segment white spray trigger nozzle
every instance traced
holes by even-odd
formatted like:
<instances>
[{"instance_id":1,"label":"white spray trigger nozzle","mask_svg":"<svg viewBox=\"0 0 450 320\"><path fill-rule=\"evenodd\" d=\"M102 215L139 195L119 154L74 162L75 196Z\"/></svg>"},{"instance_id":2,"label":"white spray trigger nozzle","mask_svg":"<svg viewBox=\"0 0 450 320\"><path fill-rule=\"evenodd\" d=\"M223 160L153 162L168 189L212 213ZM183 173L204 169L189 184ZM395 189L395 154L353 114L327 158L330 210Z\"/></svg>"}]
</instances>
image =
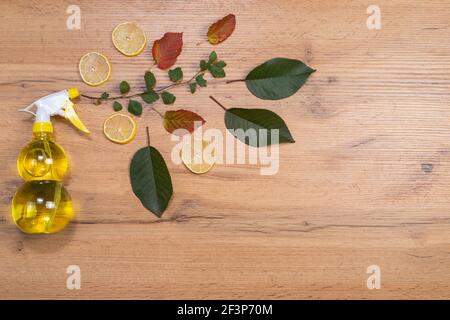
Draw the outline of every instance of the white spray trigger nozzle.
<instances>
[{"instance_id":1,"label":"white spray trigger nozzle","mask_svg":"<svg viewBox=\"0 0 450 320\"><path fill-rule=\"evenodd\" d=\"M35 116L35 122L50 122L51 116L59 115L69 120L75 127L84 132L89 133L89 131L81 121L75 111L73 102L69 99L79 96L77 88L71 88L71 89L59 91L38 99L29 106L18 111L28 112ZM36 113L30 110L34 105L36 108Z\"/></svg>"}]
</instances>

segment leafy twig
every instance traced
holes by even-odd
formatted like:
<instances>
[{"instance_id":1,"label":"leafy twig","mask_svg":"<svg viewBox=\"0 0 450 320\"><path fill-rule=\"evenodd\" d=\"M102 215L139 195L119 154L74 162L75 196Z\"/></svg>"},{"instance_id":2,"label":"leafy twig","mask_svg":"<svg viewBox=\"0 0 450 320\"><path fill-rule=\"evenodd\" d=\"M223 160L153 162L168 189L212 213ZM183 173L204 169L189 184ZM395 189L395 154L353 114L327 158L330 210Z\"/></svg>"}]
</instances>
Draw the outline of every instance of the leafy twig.
<instances>
[{"instance_id":1,"label":"leafy twig","mask_svg":"<svg viewBox=\"0 0 450 320\"><path fill-rule=\"evenodd\" d=\"M127 95L113 96L106 98L97 97L84 94L81 94L82 97L93 100L98 100L100 99L104 101L122 99L126 99L140 96L145 93L146 93L144 90L143 92L131 94L132 95ZM170 84L154 90L157 93L159 93L170 88L177 87L177 86L189 84L193 82L197 76L206 74L205 73L205 71L198 71L197 73L188 80L182 82ZM238 82L243 82L246 80L244 79L235 79L231 80L228 80L223 83L228 84Z\"/></svg>"},{"instance_id":2,"label":"leafy twig","mask_svg":"<svg viewBox=\"0 0 450 320\"><path fill-rule=\"evenodd\" d=\"M207 85L207 81L203 79L203 76L208 70L214 78L221 78L225 77L225 73L224 68L226 64L223 60L219 60L216 52L212 50L207 60L201 60L199 64L200 70L192 76L189 80L177 82L174 82L168 85L154 89L153 86L156 80L151 72L146 72L152 76L147 80L151 81L151 85L149 86L146 79L146 91L132 94L126 95L130 89L129 85L126 81L122 81L119 87L122 95L112 96L105 92L101 96L97 97L85 94L81 94L82 97L93 100L93 102L99 104L103 101L108 101L120 99L127 99L137 97L147 93L150 90L156 93L160 93L171 88L182 85L186 85L190 86L191 93L194 93L197 85L203 87ZM237 81L244 81L242 78L237 80L231 80L227 83ZM177 68L180 72L182 77L181 68ZM175 70L169 70L169 77L171 72Z\"/></svg>"},{"instance_id":3,"label":"leafy twig","mask_svg":"<svg viewBox=\"0 0 450 320\"><path fill-rule=\"evenodd\" d=\"M110 96L106 98L92 96L84 94L81 94L82 97L93 100L100 100L107 101L121 99L126 99L140 96L145 93L147 92L145 91L138 93L134 93L130 95ZM205 74L206 71L199 70L194 76L193 76L188 80L176 83L174 83L155 89L154 92L159 93L164 91L170 88L177 87L177 86L189 84L194 81L197 76Z\"/></svg>"}]
</instances>

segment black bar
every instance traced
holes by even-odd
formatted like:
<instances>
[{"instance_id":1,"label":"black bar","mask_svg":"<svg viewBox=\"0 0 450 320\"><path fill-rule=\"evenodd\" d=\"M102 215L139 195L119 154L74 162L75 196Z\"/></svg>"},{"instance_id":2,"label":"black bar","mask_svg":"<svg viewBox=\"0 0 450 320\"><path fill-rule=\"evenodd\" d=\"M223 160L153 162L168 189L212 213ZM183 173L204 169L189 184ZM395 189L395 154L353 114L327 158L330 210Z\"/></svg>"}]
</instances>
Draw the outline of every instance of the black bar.
<instances>
[{"instance_id":1,"label":"black bar","mask_svg":"<svg viewBox=\"0 0 450 320\"><path fill-rule=\"evenodd\" d=\"M109 314L127 319L134 319L133 315L139 315L139 319L155 319L156 315L163 317L158 319L277 319L297 319L306 318L310 315L316 317L324 315L330 316L345 315L359 315L359 319L374 318L383 319L392 314L390 310L395 309L402 312L402 318L407 315L418 317L421 313L428 318L431 312L446 311L449 305L448 301L339 301L313 300L309 301L287 300L155 300L147 301L121 300L117 301L109 300L65 300L53 301L45 300L41 301L29 300L23 301L7 300L0 302L0 309L5 314L7 309L23 316L27 313L31 316L39 314L45 317L44 311L56 314L85 317L90 316L92 311L102 315ZM55 313L58 308L62 312Z\"/></svg>"}]
</instances>

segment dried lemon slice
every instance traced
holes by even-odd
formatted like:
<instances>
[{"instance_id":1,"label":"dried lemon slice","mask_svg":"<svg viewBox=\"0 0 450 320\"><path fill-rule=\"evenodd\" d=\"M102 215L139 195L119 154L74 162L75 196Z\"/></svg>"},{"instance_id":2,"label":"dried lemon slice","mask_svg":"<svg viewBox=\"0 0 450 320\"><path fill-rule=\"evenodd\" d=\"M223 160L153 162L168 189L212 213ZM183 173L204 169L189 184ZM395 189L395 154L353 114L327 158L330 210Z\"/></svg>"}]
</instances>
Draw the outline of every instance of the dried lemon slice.
<instances>
[{"instance_id":1,"label":"dried lemon slice","mask_svg":"<svg viewBox=\"0 0 450 320\"><path fill-rule=\"evenodd\" d=\"M120 113L113 114L105 120L103 128L104 133L108 139L116 143L123 144L128 143L133 140L136 133L136 123L132 117L128 115Z\"/></svg>"},{"instance_id":2,"label":"dried lemon slice","mask_svg":"<svg viewBox=\"0 0 450 320\"><path fill-rule=\"evenodd\" d=\"M209 145L212 143L204 140L194 139L193 144L192 141L184 144L181 151L181 158L184 164L188 169L194 173L199 174L206 173L214 166L215 162L215 150L213 145Z\"/></svg>"},{"instance_id":3,"label":"dried lemon slice","mask_svg":"<svg viewBox=\"0 0 450 320\"><path fill-rule=\"evenodd\" d=\"M135 56L141 53L144 49L146 45L147 40L145 35L143 31L137 23L133 22L127 22L119 24L115 27L112 33L112 40L114 45L118 51L127 56Z\"/></svg>"},{"instance_id":4,"label":"dried lemon slice","mask_svg":"<svg viewBox=\"0 0 450 320\"><path fill-rule=\"evenodd\" d=\"M102 84L108 80L110 76L111 72L111 66L107 58L103 55L99 53L95 52L91 52L86 54L80 59L79 66L79 72L83 81L87 84L93 86L97 86Z\"/></svg>"}]
</instances>

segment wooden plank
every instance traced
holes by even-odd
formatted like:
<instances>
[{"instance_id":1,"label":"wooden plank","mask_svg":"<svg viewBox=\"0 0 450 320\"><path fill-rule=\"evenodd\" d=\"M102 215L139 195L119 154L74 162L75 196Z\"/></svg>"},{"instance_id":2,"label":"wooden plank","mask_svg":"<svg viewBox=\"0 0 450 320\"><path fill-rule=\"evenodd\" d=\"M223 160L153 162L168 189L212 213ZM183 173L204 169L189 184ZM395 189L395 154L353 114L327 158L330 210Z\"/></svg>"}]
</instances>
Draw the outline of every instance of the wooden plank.
<instances>
[{"instance_id":1,"label":"wooden plank","mask_svg":"<svg viewBox=\"0 0 450 320\"><path fill-rule=\"evenodd\" d=\"M2 104L0 158L0 298L414 298L449 298L450 274L450 206L448 199L450 187L450 90L449 1L378 1L382 15L382 30L367 30L367 2L361 1L152 1L132 1L125 9L122 1L79 1L83 20L80 31L65 28L67 1L4 1L0 3L0 35L3 40L0 50L0 100ZM275 56L299 58L318 70L298 94L284 100L271 102L255 99L240 82L226 85L221 80L191 96L184 87L172 90L178 96L176 105L199 113L207 120L206 127L224 130L223 111L207 98L212 94L228 107L255 107L272 109L285 119L297 143L280 147L280 170L275 176L260 176L259 165L217 165L208 175L196 176L169 161L173 143L155 113L145 109L135 141L122 147L108 142L102 133L102 123L112 108L92 105L83 100L77 107L81 118L93 133L88 139L61 120L54 121L57 139L70 155L71 173L65 183L78 207L78 217L65 232L49 236L25 236L18 231L10 219L10 202L15 190L23 183L14 168L18 152L30 138L31 119L15 110L50 92L77 85L84 94L113 91L124 78L134 87L142 86L142 74L152 64L150 47L136 58L125 58L114 49L110 39L111 29L120 22L136 20L144 27L150 43L168 31L184 32L184 48L178 62L187 76L196 73L198 60L206 57L213 48L204 39L208 25L229 12L237 15L237 28L232 37L214 49L228 62L227 79L241 79L256 65ZM127 169L133 153L145 143L145 125L151 128L152 142L168 161L175 190L174 197L162 220L150 215L132 194ZM82 54L95 50L105 53L114 65L111 81L97 89L82 84L76 67ZM82 273L82 290L66 289L67 265L79 265ZM368 265L380 265L382 275L381 290L369 290L366 285ZM168 81L166 73L155 70L162 84ZM161 112L168 107L157 105Z\"/></svg>"}]
</instances>

